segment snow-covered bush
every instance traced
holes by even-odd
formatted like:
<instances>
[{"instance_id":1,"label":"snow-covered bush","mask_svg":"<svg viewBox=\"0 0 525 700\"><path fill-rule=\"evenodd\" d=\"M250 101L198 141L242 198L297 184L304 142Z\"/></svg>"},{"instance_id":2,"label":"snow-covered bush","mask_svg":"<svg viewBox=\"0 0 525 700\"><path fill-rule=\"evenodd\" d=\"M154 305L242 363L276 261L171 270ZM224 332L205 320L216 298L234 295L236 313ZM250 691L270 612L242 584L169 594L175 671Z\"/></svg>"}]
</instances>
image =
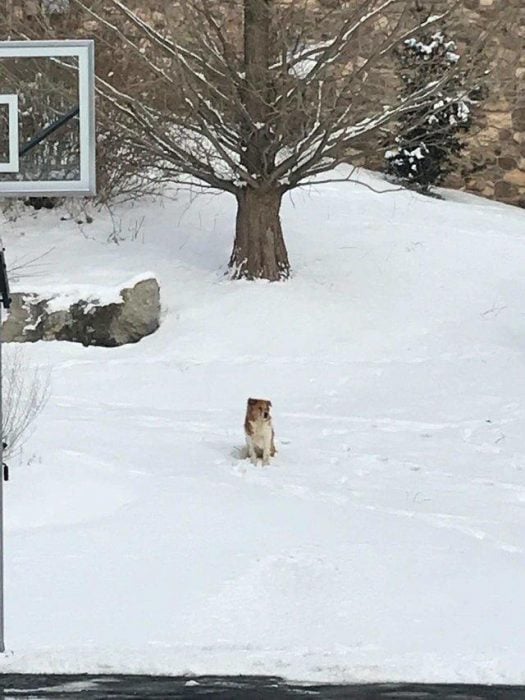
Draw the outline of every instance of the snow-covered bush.
<instances>
[{"instance_id":1,"label":"snow-covered bush","mask_svg":"<svg viewBox=\"0 0 525 700\"><path fill-rule=\"evenodd\" d=\"M403 122L399 124L394 146L389 148L385 154L387 174L420 191L427 192L432 185L438 184L455 168L455 160L463 148L461 133L467 131L471 124L471 99L466 88L466 73L459 68L460 59L455 42L447 39L443 32L436 32L419 38L408 38L396 53L402 85L400 100L405 100L429 83L440 81L444 75L457 68L454 80L448 81L445 89L437 93L433 111L430 115L427 108L415 109L408 112Z\"/></svg>"}]
</instances>

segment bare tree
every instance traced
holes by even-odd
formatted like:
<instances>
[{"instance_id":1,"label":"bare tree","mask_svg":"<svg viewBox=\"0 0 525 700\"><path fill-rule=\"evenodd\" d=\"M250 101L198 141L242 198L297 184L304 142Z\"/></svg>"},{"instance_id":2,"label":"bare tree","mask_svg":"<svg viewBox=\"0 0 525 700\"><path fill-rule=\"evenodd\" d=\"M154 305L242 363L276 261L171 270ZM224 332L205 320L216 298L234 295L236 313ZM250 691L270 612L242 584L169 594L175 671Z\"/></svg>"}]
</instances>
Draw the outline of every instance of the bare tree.
<instances>
[{"instance_id":1,"label":"bare tree","mask_svg":"<svg viewBox=\"0 0 525 700\"><path fill-rule=\"evenodd\" d=\"M427 31L462 4L451 0L442 11L414 17L406 0L365 0L317 5L314 13L311 0L185 0L181 2L158 0L135 10L121 0L73 0L103 31L112 30L116 54L136 59L134 86L118 73L98 76L98 89L118 113L122 135L137 151L148 153L160 177L230 192L238 201L235 236L229 267L233 278L280 280L289 277L290 266L280 221L282 195L345 162L355 145L372 140L385 128L417 109L429 115L441 109L433 96L444 93L464 65L452 64L439 79L428 82L403 100L387 99L382 89L385 67L394 48L412 35Z\"/></svg>"},{"instance_id":2,"label":"bare tree","mask_svg":"<svg viewBox=\"0 0 525 700\"><path fill-rule=\"evenodd\" d=\"M31 369L20 348L9 344L3 344L4 357L3 362L3 378L2 435L7 445L5 452L8 456L14 454L29 436L32 425L48 400L50 387L48 374L39 368Z\"/></svg>"}]
</instances>

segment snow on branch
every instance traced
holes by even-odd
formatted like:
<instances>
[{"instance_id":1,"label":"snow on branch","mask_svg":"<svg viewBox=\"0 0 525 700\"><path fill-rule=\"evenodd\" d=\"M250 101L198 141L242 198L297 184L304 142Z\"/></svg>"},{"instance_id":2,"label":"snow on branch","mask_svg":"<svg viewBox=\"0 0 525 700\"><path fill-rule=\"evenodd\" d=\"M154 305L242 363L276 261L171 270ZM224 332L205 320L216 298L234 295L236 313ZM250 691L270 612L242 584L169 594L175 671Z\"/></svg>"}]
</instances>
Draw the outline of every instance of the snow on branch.
<instances>
[{"instance_id":1,"label":"snow on branch","mask_svg":"<svg viewBox=\"0 0 525 700\"><path fill-rule=\"evenodd\" d=\"M431 114L439 110L433 98L458 69L451 52L450 67L438 81L430 82L402 101L377 95L381 77L393 49L432 26L438 27L457 4L455 1L446 12L418 18L411 15L404 0L365 0L357 5L344 2L330 13L330 21L320 29L307 6L291 21L293 5L266 0L248 0L220 8L211 0L187 0L177 5L176 24L170 31L168 13L162 29L155 28L122 0L72 0L119 41L140 80L116 86L109 77L98 77L97 88L121 115L124 135L162 158L158 160L167 170L188 174L210 186L236 193L240 187L279 187L283 190L298 186L302 181L345 159L353 143L375 133L417 108Z\"/></svg>"}]
</instances>

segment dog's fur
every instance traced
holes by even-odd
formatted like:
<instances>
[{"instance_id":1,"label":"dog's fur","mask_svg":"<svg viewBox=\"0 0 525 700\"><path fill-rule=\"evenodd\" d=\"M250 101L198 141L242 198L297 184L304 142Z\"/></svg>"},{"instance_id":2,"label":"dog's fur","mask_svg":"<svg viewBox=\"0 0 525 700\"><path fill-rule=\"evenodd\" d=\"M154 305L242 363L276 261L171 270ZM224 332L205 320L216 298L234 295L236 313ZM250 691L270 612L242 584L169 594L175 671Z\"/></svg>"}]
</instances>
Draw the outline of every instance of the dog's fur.
<instances>
[{"instance_id":1,"label":"dog's fur","mask_svg":"<svg viewBox=\"0 0 525 700\"><path fill-rule=\"evenodd\" d=\"M260 399L249 398L247 402L246 416L244 425L248 455L254 465L257 463L257 459L261 458L264 465L268 464L271 456L272 458L276 452L274 441L274 432L270 413L271 401Z\"/></svg>"}]
</instances>

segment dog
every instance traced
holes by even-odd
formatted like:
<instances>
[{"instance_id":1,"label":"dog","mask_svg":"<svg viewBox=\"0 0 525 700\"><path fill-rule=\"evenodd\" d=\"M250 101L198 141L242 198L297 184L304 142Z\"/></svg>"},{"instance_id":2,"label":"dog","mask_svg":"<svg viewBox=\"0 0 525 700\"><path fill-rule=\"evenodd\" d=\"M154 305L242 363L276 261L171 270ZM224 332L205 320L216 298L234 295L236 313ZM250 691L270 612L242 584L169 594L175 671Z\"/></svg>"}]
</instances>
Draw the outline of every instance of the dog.
<instances>
[{"instance_id":1,"label":"dog","mask_svg":"<svg viewBox=\"0 0 525 700\"><path fill-rule=\"evenodd\" d=\"M270 457L274 456L276 452L274 441L274 431L270 413L271 401L260 399L249 398L247 402L246 414L244 426L248 456L253 464L257 464L257 458L262 459L263 466L269 464Z\"/></svg>"}]
</instances>

